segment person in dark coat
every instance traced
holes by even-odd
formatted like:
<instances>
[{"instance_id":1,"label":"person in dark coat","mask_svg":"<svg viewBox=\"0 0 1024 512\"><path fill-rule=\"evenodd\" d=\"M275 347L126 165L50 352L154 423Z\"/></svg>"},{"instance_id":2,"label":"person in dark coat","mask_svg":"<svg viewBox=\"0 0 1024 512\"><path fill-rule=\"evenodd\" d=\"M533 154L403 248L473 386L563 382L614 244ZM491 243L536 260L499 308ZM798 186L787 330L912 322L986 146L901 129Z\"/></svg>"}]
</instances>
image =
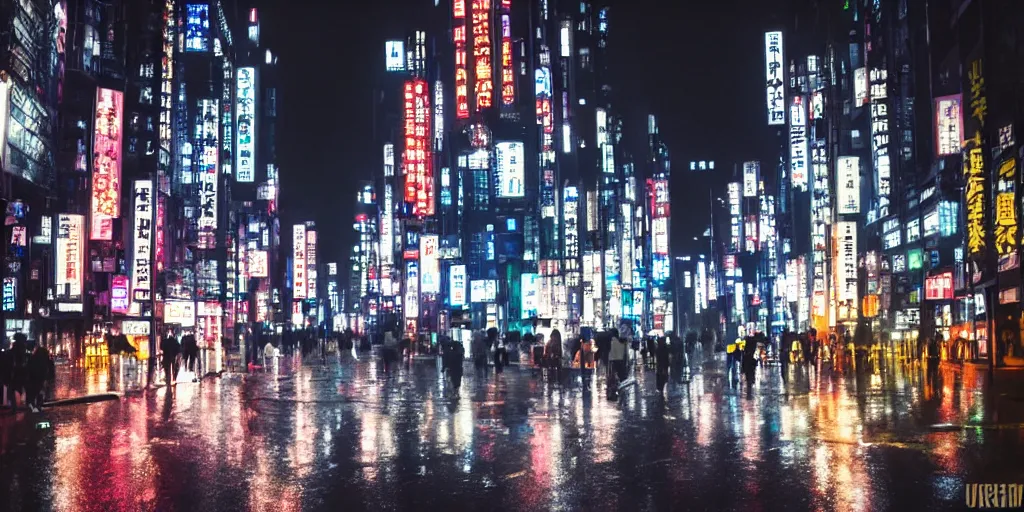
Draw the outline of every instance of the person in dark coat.
<instances>
[{"instance_id":1,"label":"person in dark coat","mask_svg":"<svg viewBox=\"0 0 1024 512\"><path fill-rule=\"evenodd\" d=\"M502 342L499 338L497 329L492 327L487 330L487 344L490 349L493 350L493 357L496 373L499 374L503 372L504 356L504 352L505 350Z\"/></svg>"},{"instance_id":2,"label":"person in dark coat","mask_svg":"<svg viewBox=\"0 0 1024 512\"><path fill-rule=\"evenodd\" d=\"M463 365L465 354L464 348L462 344L454 341L450 341L446 350L446 356L448 360L446 365L450 381L453 387L455 396L458 396L463 374Z\"/></svg>"},{"instance_id":3,"label":"person in dark coat","mask_svg":"<svg viewBox=\"0 0 1024 512\"><path fill-rule=\"evenodd\" d=\"M53 378L52 371L52 361L48 350L41 345L36 347L32 354L29 358L27 371L26 390L26 405L34 412L40 412L44 400L43 391L47 382Z\"/></svg>"},{"instance_id":4,"label":"person in dark coat","mask_svg":"<svg viewBox=\"0 0 1024 512\"><path fill-rule=\"evenodd\" d=\"M9 400L13 406L12 380L13 375L13 353L10 348L0 345L0 405ZM0 343L6 344L6 339Z\"/></svg>"},{"instance_id":5,"label":"person in dark coat","mask_svg":"<svg viewBox=\"0 0 1024 512\"><path fill-rule=\"evenodd\" d=\"M659 394L664 396L665 386L668 380L670 363L670 353L668 344L665 336L658 337L656 346L654 350L654 354L656 370L656 383Z\"/></svg>"},{"instance_id":6,"label":"person in dark coat","mask_svg":"<svg viewBox=\"0 0 1024 512\"><path fill-rule=\"evenodd\" d=\"M757 342L755 337L747 337L746 342L744 346L744 350L742 362L742 368L745 376L748 389L749 389L753 386L757 364L755 355L757 350Z\"/></svg>"},{"instance_id":7,"label":"person in dark coat","mask_svg":"<svg viewBox=\"0 0 1024 512\"><path fill-rule=\"evenodd\" d=\"M12 366L10 383L9 396L12 411L16 411L17 407L16 392L25 396L25 389L28 373L27 337L22 333L18 333L14 335L14 342L11 347L11 362Z\"/></svg>"},{"instance_id":8,"label":"person in dark coat","mask_svg":"<svg viewBox=\"0 0 1024 512\"><path fill-rule=\"evenodd\" d=\"M195 336L191 332L182 337L181 344L181 352L185 360L186 368L190 371L197 373L199 351L199 347Z\"/></svg>"},{"instance_id":9,"label":"person in dark coat","mask_svg":"<svg viewBox=\"0 0 1024 512\"><path fill-rule=\"evenodd\" d=\"M162 362L165 374L165 380L170 390L178 371L178 357L181 351L180 344L170 330L161 342L160 348L162 355Z\"/></svg>"}]
</instances>

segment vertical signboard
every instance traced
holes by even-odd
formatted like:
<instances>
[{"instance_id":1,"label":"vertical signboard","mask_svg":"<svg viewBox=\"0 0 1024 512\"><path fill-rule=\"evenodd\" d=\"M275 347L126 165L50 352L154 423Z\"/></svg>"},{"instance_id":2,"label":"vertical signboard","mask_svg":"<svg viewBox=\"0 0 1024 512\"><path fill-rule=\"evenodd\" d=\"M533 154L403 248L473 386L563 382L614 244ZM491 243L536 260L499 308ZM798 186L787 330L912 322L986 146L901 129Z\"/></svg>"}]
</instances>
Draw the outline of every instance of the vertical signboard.
<instances>
[{"instance_id":1,"label":"vertical signboard","mask_svg":"<svg viewBox=\"0 0 1024 512\"><path fill-rule=\"evenodd\" d=\"M539 275L535 273L523 273L521 276L521 292L522 296L521 303L521 319L528 319L538 317L539 303L541 290L540 289L541 280Z\"/></svg>"},{"instance_id":2,"label":"vertical signboard","mask_svg":"<svg viewBox=\"0 0 1024 512\"><path fill-rule=\"evenodd\" d=\"M769 125L781 125L785 123L785 89L783 57L783 35L781 31L772 31L765 34L766 89L767 95L767 119Z\"/></svg>"},{"instance_id":3,"label":"vertical signboard","mask_svg":"<svg viewBox=\"0 0 1024 512\"><path fill-rule=\"evenodd\" d=\"M965 74L970 95L971 114L965 121L967 136L963 150L963 170L965 177L966 227L966 243L968 256L973 259L983 258L987 249L986 224L986 196L987 186L985 160L982 144L982 136L987 114L986 87L981 57L970 60Z\"/></svg>"},{"instance_id":4,"label":"vertical signboard","mask_svg":"<svg viewBox=\"0 0 1024 512\"><path fill-rule=\"evenodd\" d=\"M133 301L142 302L151 300L151 295L153 286L152 275L152 254L154 227L154 189L152 180L136 180L134 188L134 207L133 262L131 268L131 288Z\"/></svg>"},{"instance_id":5,"label":"vertical signboard","mask_svg":"<svg viewBox=\"0 0 1024 512\"><path fill-rule=\"evenodd\" d=\"M563 189L564 236L564 254L566 259L575 259L579 258L578 222L578 189L574 186L568 186Z\"/></svg>"},{"instance_id":6,"label":"vertical signboard","mask_svg":"<svg viewBox=\"0 0 1024 512\"><path fill-rule=\"evenodd\" d=\"M430 114L430 103L428 87L425 81L419 78L404 83L404 120L405 150L403 154L403 166L406 174L404 199L413 205L413 214L419 216L430 216L434 214L432 160L430 141L431 133L429 128Z\"/></svg>"},{"instance_id":7,"label":"vertical signboard","mask_svg":"<svg viewBox=\"0 0 1024 512\"><path fill-rule=\"evenodd\" d=\"M455 50L455 83L456 115L457 119L466 119L469 115L467 52L466 47L467 37L465 5L465 0L454 0L453 13L455 20L453 28L453 39Z\"/></svg>"},{"instance_id":8,"label":"vertical signboard","mask_svg":"<svg viewBox=\"0 0 1024 512\"><path fill-rule=\"evenodd\" d=\"M510 106L514 103L515 97L515 75L513 65L513 55L510 20L510 0L502 0L502 7L503 12L501 16L502 44L501 78L502 84L502 101L504 106Z\"/></svg>"},{"instance_id":9,"label":"vertical signboard","mask_svg":"<svg viewBox=\"0 0 1024 512\"><path fill-rule=\"evenodd\" d=\"M306 229L304 224L295 224L293 227L292 282L293 288L293 299L299 300L307 298L306 265Z\"/></svg>"},{"instance_id":10,"label":"vertical signboard","mask_svg":"<svg viewBox=\"0 0 1024 512\"><path fill-rule=\"evenodd\" d=\"M102 88L97 88L94 130L93 152L91 240L112 241L113 219L120 217L120 189L122 152L123 92Z\"/></svg>"},{"instance_id":11,"label":"vertical signboard","mask_svg":"<svg viewBox=\"0 0 1024 512\"><path fill-rule=\"evenodd\" d=\"M837 213L841 215L856 214L860 212L860 190L859 157L853 156L844 156L837 159L837 180L836 184L837 194Z\"/></svg>"},{"instance_id":12,"label":"vertical signboard","mask_svg":"<svg viewBox=\"0 0 1024 512\"><path fill-rule=\"evenodd\" d=\"M199 247L203 249L209 249L216 247L216 238L213 232L217 229L218 181L218 173L219 147L218 141L219 119L219 101L215 99L203 99L199 101L200 122L194 148L198 151L199 197L199 211L198 226L200 230L199 241Z\"/></svg>"},{"instance_id":13,"label":"vertical signboard","mask_svg":"<svg viewBox=\"0 0 1024 512\"><path fill-rule=\"evenodd\" d=\"M870 84L872 155L875 174L877 202L880 208L879 218L888 215L888 206L890 202L891 180L890 158L888 153L890 134L888 123L887 84L887 69L871 68L870 73Z\"/></svg>"},{"instance_id":14,"label":"vertical signboard","mask_svg":"<svg viewBox=\"0 0 1024 512\"><path fill-rule=\"evenodd\" d=\"M306 230L306 259L305 264L306 278L307 298L313 299L317 298L317 242L317 232L314 230Z\"/></svg>"},{"instance_id":15,"label":"vertical signboard","mask_svg":"<svg viewBox=\"0 0 1024 512\"><path fill-rule=\"evenodd\" d=\"M935 98L935 125L936 151L938 156L945 156L959 154L963 145L963 124L961 100L962 96L959 94Z\"/></svg>"},{"instance_id":16,"label":"vertical signboard","mask_svg":"<svg viewBox=\"0 0 1024 512\"><path fill-rule=\"evenodd\" d=\"M436 235L420 235L420 292L424 294L436 294L440 293L440 270L438 254L439 237Z\"/></svg>"},{"instance_id":17,"label":"vertical signboard","mask_svg":"<svg viewBox=\"0 0 1024 512\"><path fill-rule=\"evenodd\" d=\"M735 253L739 252L741 242L742 230L740 194L740 187L739 183L728 183L728 200L730 224L730 236L726 253Z\"/></svg>"},{"instance_id":18,"label":"vertical signboard","mask_svg":"<svg viewBox=\"0 0 1024 512\"><path fill-rule=\"evenodd\" d=\"M854 70L854 106L857 107L864 106L869 101L868 92L868 75L866 67L861 67Z\"/></svg>"},{"instance_id":19,"label":"vertical signboard","mask_svg":"<svg viewBox=\"0 0 1024 512\"><path fill-rule=\"evenodd\" d=\"M404 317L407 319L415 319L419 317L419 269L417 261L413 260L406 262L406 271L405 294L403 302L404 310Z\"/></svg>"},{"instance_id":20,"label":"vertical signboard","mask_svg":"<svg viewBox=\"0 0 1024 512\"><path fill-rule=\"evenodd\" d=\"M806 115L806 110L802 96L795 96L790 107L790 174L792 186L796 190L806 190L808 179L808 145Z\"/></svg>"},{"instance_id":21,"label":"vertical signboard","mask_svg":"<svg viewBox=\"0 0 1024 512\"><path fill-rule=\"evenodd\" d=\"M845 221L837 223L838 232L837 238L839 253L839 268L838 273L840 278L838 298L842 301L852 301L853 305L859 302L858 291L857 240L856 222Z\"/></svg>"},{"instance_id":22,"label":"vertical signboard","mask_svg":"<svg viewBox=\"0 0 1024 512\"><path fill-rule=\"evenodd\" d=\"M242 67L237 70L235 107L236 123L236 138L237 150L235 157L236 178L238 182L254 183L255 177L256 153L255 133L256 125L256 112L255 108L256 96L256 69L252 67Z\"/></svg>"},{"instance_id":23,"label":"vertical signboard","mask_svg":"<svg viewBox=\"0 0 1024 512\"><path fill-rule=\"evenodd\" d=\"M995 189L994 224L993 243L999 256L1007 256L1015 254L1019 242L1018 227L1018 221L1016 205L1017 159L1011 154L1000 163L997 170L997 180Z\"/></svg>"},{"instance_id":24,"label":"vertical signboard","mask_svg":"<svg viewBox=\"0 0 1024 512\"><path fill-rule=\"evenodd\" d=\"M56 274L55 279L57 299L61 302L81 302L83 286L84 248L83 244L84 230L84 219L83 215L67 214L59 214L57 221L56 245L55 249L56 261Z\"/></svg>"},{"instance_id":25,"label":"vertical signboard","mask_svg":"<svg viewBox=\"0 0 1024 512\"><path fill-rule=\"evenodd\" d=\"M498 184L497 197L514 198L523 197L525 193L525 167L524 146L522 142L497 142L495 146L496 172Z\"/></svg>"},{"instance_id":26,"label":"vertical signboard","mask_svg":"<svg viewBox=\"0 0 1024 512\"><path fill-rule=\"evenodd\" d=\"M123 275L115 275L112 277L111 290L111 312L115 314L124 314L128 312L130 303L128 289L128 277Z\"/></svg>"},{"instance_id":27,"label":"vertical signboard","mask_svg":"<svg viewBox=\"0 0 1024 512\"><path fill-rule=\"evenodd\" d=\"M452 265L449 269L449 303L451 308L462 308L466 303L466 265Z\"/></svg>"},{"instance_id":28,"label":"vertical signboard","mask_svg":"<svg viewBox=\"0 0 1024 512\"><path fill-rule=\"evenodd\" d=\"M493 105L492 49L490 19L491 13L491 0L471 0L472 14L472 33L473 37L472 44L475 65L474 69L475 85L475 111L478 112Z\"/></svg>"},{"instance_id":29,"label":"vertical signboard","mask_svg":"<svg viewBox=\"0 0 1024 512\"><path fill-rule=\"evenodd\" d=\"M756 197L758 193L759 171L760 173L759 162L755 161L751 161L743 163L743 175L744 179L743 184L743 197Z\"/></svg>"}]
</instances>

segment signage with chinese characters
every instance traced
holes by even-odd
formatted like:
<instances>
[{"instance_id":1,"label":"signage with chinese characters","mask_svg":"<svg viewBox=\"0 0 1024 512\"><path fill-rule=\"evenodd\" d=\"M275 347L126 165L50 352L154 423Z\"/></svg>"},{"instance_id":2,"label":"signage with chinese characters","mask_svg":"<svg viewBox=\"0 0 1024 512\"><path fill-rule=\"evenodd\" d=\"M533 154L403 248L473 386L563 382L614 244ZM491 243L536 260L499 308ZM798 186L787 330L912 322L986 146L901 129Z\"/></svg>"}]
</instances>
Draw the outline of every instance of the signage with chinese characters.
<instances>
[{"instance_id":1,"label":"signage with chinese characters","mask_svg":"<svg viewBox=\"0 0 1024 512\"><path fill-rule=\"evenodd\" d=\"M838 273L841 280L839 290L839 300L846 301L852 301L855 305L858 300L857 232L856 222L843 221L837 223L837 240L840 258L839 263L840 267Z\"/></svg>"},{"instance_id":2,"label":"signage with chinese characters","mask_svg":"<svg viewBox=\"0 0 1024 512\"><path fill-rule=\"evenodd\" d=\"M292 276L293 294L293 299L298 300L307 298L306 265L306 228L304 224L294 224L293 230Z\"/></svg>"},{"instance_id":3,"label":"signage with chinese characters","mask_svg":"<svg viewBox=\"0 0 1024 512\"><path fill-rule=\"evenodd\" d=\"M806 110L802 96L795 96L790 107L790 176L792 185L795 190L806 190L808 181L808 146L806 115Z\"/></svg>"},{"instance_id":4,"label":"signage with chinese characters","mask_svg":"<svg viewBox=\"0 0 1024 512\"><path fill-rule=\"evenodd\" d=\"M60 302L81 302L83 287L83 273L85 250L83 245L84 229L84 219L83 215L67 214L59 214L57 222L56 245L55 249L56 257L56 296Z\"/></svg>"},{"instance_id":5,"label":"signage with chinese characters","mask_svg":"<svg viewBox=\"0 0 1024 512\"><path fill-rule=\"evenodd\" d=\"M784 74L785 70L783 56L783 35L781 31L773 31L765 34L766 87L767 97L767 117L769 125L780 125L785 124L785 85Z\"/></svg>"},{"instance_id":6,"label":"signage with chinese characters","mask_svg":"<svg viewBox=\"0 0 1024 512\"><path fill-rule=\"evenodd\" d=\"M936 148L938 156L956 155L960 153L963 143L962 98L961 94L940 97L935 99L935 126Z\"/></svg>"},{"instance_id":7,"label":"signage with chinese characters","mask_svg":"<svg viewBox=\"0 0 1024 512\"><path fill-rule=\"evenodd\" d=\"M525 193L525 155L523 142L497 142L495 146L496 176L498 183L497 197L512 198L523 197Z\"/></svg>"},{"instance_id":8,"label":"signage with chinese characters","mask_svg":"<svg viewBox=\"0 0 1024 512\"><path fill-rule=\"evenodd\" d=\"M128 291L128 280L127 276L121 275L115 275L112 277L111 292L111 311L116 314L124 314L129 311L130 303Z\"/></svg>"},{"instance_id":9,"label":"signage with chinese characters","mask_svg":"<svg viewBox=\"0 0 1024 512\"><path fill-rule=\"evenodd\" d=\"M579 257L578 209L579 199L577 186L568 186L563 189L564 238L564 254L567 259L575 259Z\"/></svg>"},{"instance_id":10,"label":"signage with chinese characters","mask_svg":"<svg viewBox=\"0 0 1024 512\"><path fill-rule=\"evenodd\" d=\"M430 99L427 83L420 78L404 82L404 125L405 147L403 155L403 167L405 171L405 201L412 204L413 214L419 216L430 216L434 214L433 182L430 122Z\"/></svg>"},{"instance_id":11,"label":"signage with chinese characters","mask_svg":"<svg viewBox=\"0 0 1024 512\"><path fill-rule=\"evenodd\" d=\"M310 299L317 299L317 273L318 271L316 257L317 259L317 232L314 230L307 230L306 235L306 259L305 264L307 293L306 297Z\"/></svg>"},{"instance_id":12,"label":"signage with chinese characters","mask_svg":"<svg viewBox=\"0 0 1024 512\"><path fill-rule=\"evenodd\" d=\"M456 115L458 119L465 119L469 117L469 110L467 54L466 46L467 36L465 5L465 0L454 0L453 9L453 15L455 19L452 30L455 53L455 85Z\"/></svg>"},{"instance_id":13,"label":"signage with chinese characters","mask_svg":"<svg viewBox=\"0 0 1024 512\"><path fill-rule=\"evenodd\" d=\"M870 117L872 141L871 145L876 185L876 194L879 207L879 217L888 216L891 190L891 175L889 149L890 134L888 122L887 69L871 68L870 73L870 103L871 113Z\"/></svg>"},{"instance_id":14,"label":"signage with chinese characters","mask_svg":"<svg viewBox=\"0 0 1024 512\"><path fill-rule=\"evenodd\" d=\"M449 303L452 308L460 308L466 304L466 265L452 265L449 270Z\"/></svg>"},{"instance_id":15,"label":"signage with chinese characters","mask_svg":"<svg viewBox=\"0 0 1024 512\"><path fill-rule=\"evenodd\" d=\"M120 216L120 188L122 157L122 134L123 92L97 87L93 147L91 240L112 241L113 220Z\"/></svg>"},{"instance_id":16,"label":"signage with chinese characters","mask_svg":"<svg viewBox=\"0 0 1024 512\"><path fill-rule=\"evenodd\" d=\"M1010 156L1002 161L999 165L996 185L994 213L995 217L993 238L997 254L1001 256L1014 254L1019 243L1016 203L1017 162L1015 157Z\"/></svg>"},{"instance_id":17,"label":"signage with chinese characters","mask_svg":"<svg viewBox=\"0 0 1024 512\"><path fill-rule=\"evenodd\" d=\"M16 278L12 277L4 277L2 287L2 309L6 312L12 312L16 310L17 284Z\"/></svg>"},{"instance_id":18,"label":"signage with chinese characters","mask_svg":"<svg viewBox=\"0 0 1024 512\"><path fill-rule=\"evenodd\" d=\"M419 279L420 275L418 261L406 261L406 271L405 294L403 302L404 312L405 319L414 319L419 317Z\"/></svg>"},{"instance_id":19,"label":"signage with chinese characters","mask_svg":"<svg viewBox=\"0 0 1024 512\"><path fill-rule=\"evenodd\" d=\"M734 182L728 184L728 202L730 218L730 233L729 244L726 252L733 254L739 252L741 243L742 231L741 206L740 199L740 184Z\"/></svg>"},{"instance_id":20,"label":"signage with chinese characters","mask_svg":"<svg viewBox=\"0 0 1024 512\"><path fill-rule=\"evenodd\" d=\"M474 70L475 82L475 111L479 112L483 109L491 107L493 100L492 54L490 19L491 13L491 0L470 0L472 9L472 44L475 66Z\"/></svg>"},{"instance_id":21,"label":"signage with chinese characters","mask_svg":"<svg viewBox=\"0 0 1024 512\"><path fill-rule=\"evenodd\" d=\"M136 180L134 190L134 217L132 279L131 287L133 300L139 302L150 300L153 286L152 275L152 262L154 198L153 182L149 180Z\"/></svg>"},{"instance_id":22,"label":"signage with chinese characters","mask_svg":"<svg viewBox=\"0 0 1024 512\"><path fill-rule=\"evenodd\" d=\"M243 67L236 70L236 103L235 108L236 124L235 128L237 132L236 139L237 152L235 158L236 179L240 182L255 182L256 150L255 138L256 120L256 69L252 67Z\"/></svg>"},{"instance_id":23,"label":"signage with chinese characters","mask_svg":"<svg viewBox=\"0 0 1024 512\"><path fill-rule=\"evenodd\" d=\"M249 277L260 278L268 277L268 255L266 250L251 250L247 252L247 266Z\"/></svg>"},{"instance_id":24,"label":"signage with chinese characters","mask_svg":"<svg viewBox=\"0 0 1024 512\"><path fill-rule=\"evenodd\" d=\"M868 75L866 67L861 67L854 70L854 106L857 107L863 106L869 101L868 90Z\"/></svg>"},{"instance_id":25,"label":"signage with chinese characters","mask_svg":"<svg viewBox=\"0 0 1024 512\"><path fill-rule=\"evenodd\" d=\"M756 197L758 193L758 186L760 170L758 161L750 161L743 164L743 197Z\"/></svg>"},{"instance_id":26,"label":"signage with chinese characters","mask_svg":"<svg viewBox=\"0 0 1024 512\"><path fill-rule=\"evenodd\" d=\"M219 124L219 101L215 99L201 99L199 103L200 124L197 128L198 133L194 145L195 151L199 154L193 157L198 159L198 189L199 209L198 226L201 232L199 239L200 248L207 249L214 248L216 244L214 231L217 227L218 183L218 174L219 146L218 142Z\"/></svg>"},{"instance_id":27,"label":"signage with chinese characters","mask_svg":"<svg viewBox=\"0 0 1024 512\"><path fill-rule=\"evenodd\" d=\"M987 248L986 225L986 196L988 188L984 153L982 146L982 135L987 113L987 101L983 71L982 60L978 58L970 61L966 75L970 97L969 106L970 115L965 121L965 126L969 126L963 152L963 169L965 180L966 226L966 243L968 256L972 258L983 257Z\"/></svg>"},{"instance_id":28,"label":"signage with chinese characters","mask_svg":"<svg viewBox=\"0 0 1024 512\"><path fill-rule=\"evenodd\" d=\"M860 186L859 157L853 156L844 156L838 158L836 167L837 177L836 187L837 191L837 213L841 215L856 214L860 212Z\"/></svg>"},{"instance_id":29,"label":"signage with chinese characters","mask_svg":"<svg viewBox=\"0 0 1024 512\"><path fill-rule=\"evenodd\" d=\"M166 301L164 304L164 324L176 324L183 328L195 327L196 315L196 307L195 302L191 301Z\"/></svg>"},{"instance_id":30,"label":"signage with chinese characters","mask_svg":"<svg viewBox=\"0 0 1024 512\"><path fill-rule=\"evenodd\" d=\"M515 100L515 74L513 64L513 53L511 33L510 14L510 2L506 0L502 2L501 29L502 54L501 59L502 104L506 106L511 106Z\"/></svg>"},{"instance_id":31,"label":"signage with chinese characters","mask_svg":"<svg viewBox=\"0 0 1024 512\"><path fill-rule=\"evenodd\" d=\"M925 296L926 300L949 300L953 299L953 279L951 271L949 271L926 277L925 290Z\"/></svg>"},{"instance_id":32,"label":"signage with chinese characters","mask_svg":"<svg viewBox=\"0 0 1024 512\"><path fill-rule=\"evenodd\" d=\"M440 293L440 270L438 250L439 238L437 235L420 235L420 292L424 294L436 294Z\"/></svg>"}]
</instances>

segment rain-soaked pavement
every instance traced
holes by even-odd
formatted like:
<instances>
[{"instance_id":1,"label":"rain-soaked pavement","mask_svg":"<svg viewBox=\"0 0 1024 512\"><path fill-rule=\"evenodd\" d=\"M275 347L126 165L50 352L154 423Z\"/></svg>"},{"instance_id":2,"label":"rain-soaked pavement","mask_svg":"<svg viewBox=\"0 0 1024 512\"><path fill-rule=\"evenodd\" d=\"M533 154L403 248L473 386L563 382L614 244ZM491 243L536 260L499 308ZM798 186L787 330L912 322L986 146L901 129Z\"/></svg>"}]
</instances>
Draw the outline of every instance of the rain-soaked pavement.
<instances>
[{"instance_id":1,"label":"rain-soaked pavement","mask_svg":"<svg viewBox=\"0 0 1024 512\"><path fill-rule=\"evenodd\" d=\"M709 363L689 384L671 384L664 402L653 390L654 371L638 372L637 386L625 389L618 402L606 400L602 382L585 394L577 385L554 386L515 366L500 376L478 377L468 365L460 399L451 397L432 360L419 360L384 379L375 360L354 361L347 355L327 366L284 359L279 374L232 375L179 385L174 397L161 390L130 394L119 401L53 408L39 415L0 416L0 509L21 510L535 510L754 510L765 509L910 510L964 507L964 483L1024 483L1024 431L1020 393L986 390L986 371L941 369L931 380L917 367L842 374L826 369L817 374L794 369L784 389L777 373L760 377L752 390L731 387L719 361Z\"/></svg>"}]
</instances>

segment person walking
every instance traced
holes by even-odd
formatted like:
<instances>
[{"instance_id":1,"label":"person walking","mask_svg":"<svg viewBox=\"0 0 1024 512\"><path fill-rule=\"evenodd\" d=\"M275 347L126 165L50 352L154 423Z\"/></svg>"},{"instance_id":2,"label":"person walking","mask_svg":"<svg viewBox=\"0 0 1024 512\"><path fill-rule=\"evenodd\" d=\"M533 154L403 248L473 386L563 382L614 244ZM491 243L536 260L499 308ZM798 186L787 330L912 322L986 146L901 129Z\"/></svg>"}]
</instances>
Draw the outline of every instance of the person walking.
<instances>
[{"instance_id":1,"label":"person walking","mask_svg":"<svg viewBox=\"0 0 1024 512\"><path fill-rule=\"evenodd\" d=\"M493 358L496 375L503 373L504 357L504 346L502 340L499 338L497 329L492 327L487 330L487 345L493 352Z\"/></svg>"},{"instance_id":2,"label":"person walking","mask_svg":"<svg viewBox=\"0 0 1024 512\"><path fill-rule=\"evenodd\" d=\"M160 346L165 375L165 381L169 390L173 390L174 379L178 371L178 357L181 350L180 344L174 336L173 331L169 331L162 341Z\"/></svg>"},{"instance_id":3,"label":"person walking","mask_svg":"<svg viewBox=\"0 0 1024 512\"><path fill-rule=\"evenodd\" d=\"M387 331L384 336L382 351L383 370L387 374L391 373L393 364L397 362L399 358L397 333Z\"/></svg>"},{"instance_id":4,"label":"person walking","mask_svg":"<svg viewBox=\"0 0 1024 512\"><path fill-rule=\"evenodd\" d=\"M14 399L13 390L13 352L11 348L5 346L7 340L0 340L0 405L7 405L13 410Z\"/></svg>"},{"instance_id":5,"label":"person walking","mask_svg":"<svg viewBox=\"0 0 1024 512\"><path fill-rule=\"evenodd\" d=\"M656 373L656 383L659 394L664 398L664 391L669 377L670 355L669 347L665 336L660 336L657 341L654 354Z\"/></svg>"},{"instance_id":6,"label":"person walking","mask_svg":"<svg viewBox=\"0 0 1024 512\"><path fill-rule=\"evenodd\" d=\"M449 340L448 347L445 352L447 360L446 365L448 376L454 391L454 397L460 396L459 395L463 374L463 364L465 353L464 348L461 343Z\"/></svg>"},{"instance_id":7,"label":"person walking","mask_svg":"<svg viewBox=\"0 0 1024 512\"><path fill-rule=\"evenodd\" d=\"M609 394L613 396L618 387L627 377L626 355L628 344L628 340L624 339L620 339L618 330L613 328L611 331L611 341L609 349L609 363L608 382Z\"/></svg>"},{"instance_id":8,"label":"person walking","mask_svg":"<svg viewBox=\"0 0 1024 512\"><path fill-rule=\"evenodd\" d=\"M38 412L41 410L45 397L43 391L46 386L46 382L52 380L54 376L52 361L48 349L38 344L28 361L26 385L26 404L31 411Z\"/></svg>"},{"instance_id":9,"label":"person walking","mask_svg":"<svg viewBox=\"0 0 1024 512\"><path fill-rule=\"evenodd\" d=\"M554 375L552 378L549 373L549 378L554 379L554 382L561 382L561 371L563 362L562 337L559 329L554 329L551 333L546 349L545 354L550 370Z\"/></svg>"},{"instance_id":10,"label":"person walking","mask_svg":"<svg viewBox=\"0 0 1024 512\"><path fill-rule=\"evenodd\" d=\"M595 368L595 349L593 341L585 335L580 337L578 344L579 348L577 354L581 375L581 383L584 389L589 390L590 386L591 376Z\"/></svg>"},{"instance_id":11,"label":"person walking","mask_svg":"<svg viewBox=\"0 0 1024 512\"><path fill-rule=\"evenodd\" d=\"M753 385L755 376L757 363L755 355L757 348L757 340L753 337L749 337L745 342L741 364L746 381L748 391L751 390Z\"/></svg>"},{"instance_id":12,"label":"person walking","mask_svg":"<svg viewBox=\"0 0 1024 512\"><path fill-rule=\"evenodd\" d=\"M487 347L484 335L481 331L475 331L473 335L471 343L471 350L475 368L477 369L477 373L481 375L485 373L487 368Z\"/></svg>"}]
</instances>

